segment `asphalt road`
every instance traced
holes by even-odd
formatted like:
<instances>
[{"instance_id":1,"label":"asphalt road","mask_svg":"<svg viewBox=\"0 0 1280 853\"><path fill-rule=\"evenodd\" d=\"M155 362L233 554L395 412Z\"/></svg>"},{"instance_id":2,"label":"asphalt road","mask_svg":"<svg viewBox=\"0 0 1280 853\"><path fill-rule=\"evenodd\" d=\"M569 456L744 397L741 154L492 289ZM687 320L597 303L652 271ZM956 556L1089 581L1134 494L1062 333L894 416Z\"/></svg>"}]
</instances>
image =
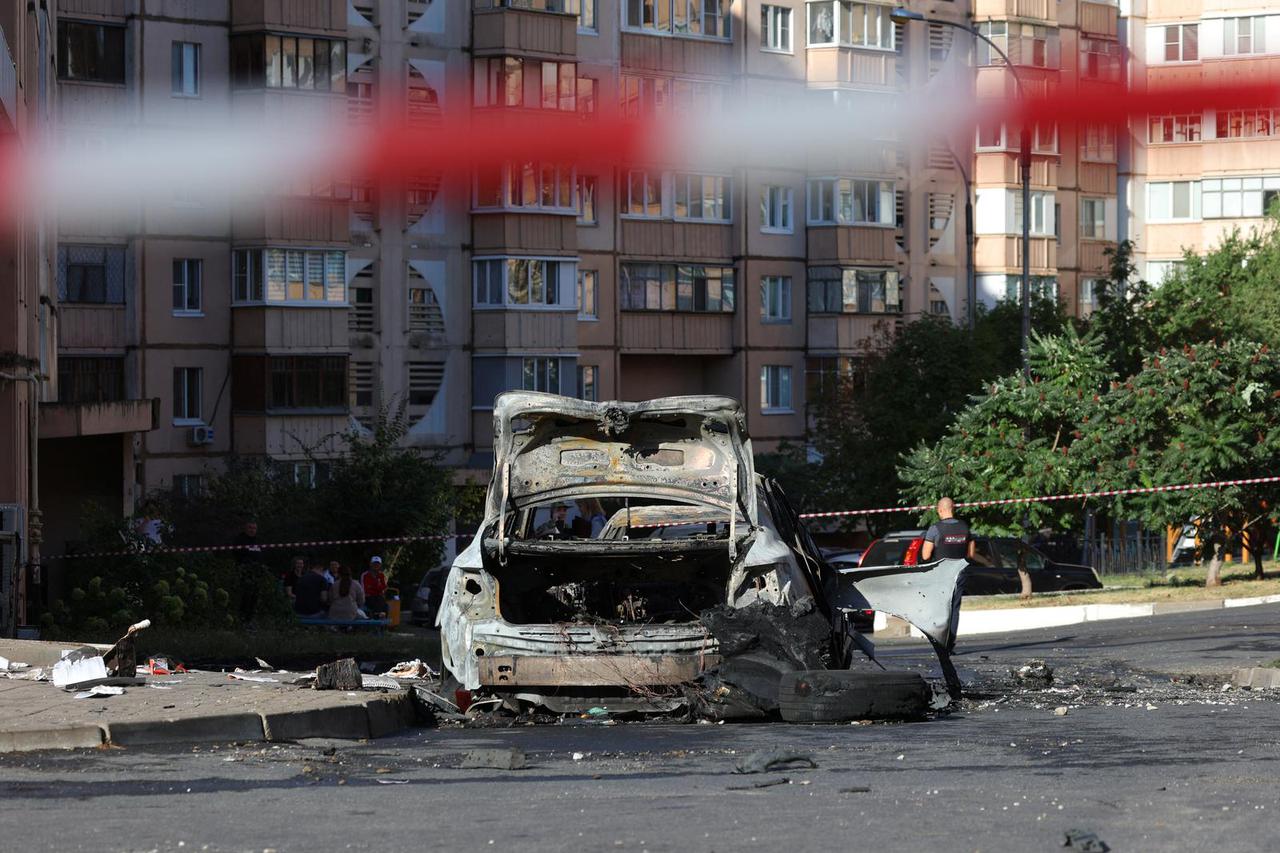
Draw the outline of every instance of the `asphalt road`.
<instances>
[{"instance_id":1,"label":"asphalt road","mask_svg":"<svg viewBox=\"0 0 1280 853\"><path fill-rule=\"evenodd\" d=\"M644 724L524 726L518 728L422 730L377 742L33 754L0 758L0 847L16 850L369 850L438 849L697 851L848 849L932 851L1060 851L1066 829L1090 830L1116 851L1273 850L1280 802L1280 701L1268 695L1221 689L1226 670L1280 658L1280 607L1269 606L1051 629L964 643L958 660L972 693L961 709L918 723L813 726ZM818 768L748 776L731 772L744 753L782 748L811 755ZM460 769L471 749L523 749L531 767L522 770ZM1036 656L1057 669L1052 686L1020 686L1008 671ZM928 668L926 651L917 645L881 644L885 659L897 666ZM789 783L746 791L735 789L782 777Z\"/></svg>"}]
</instances>

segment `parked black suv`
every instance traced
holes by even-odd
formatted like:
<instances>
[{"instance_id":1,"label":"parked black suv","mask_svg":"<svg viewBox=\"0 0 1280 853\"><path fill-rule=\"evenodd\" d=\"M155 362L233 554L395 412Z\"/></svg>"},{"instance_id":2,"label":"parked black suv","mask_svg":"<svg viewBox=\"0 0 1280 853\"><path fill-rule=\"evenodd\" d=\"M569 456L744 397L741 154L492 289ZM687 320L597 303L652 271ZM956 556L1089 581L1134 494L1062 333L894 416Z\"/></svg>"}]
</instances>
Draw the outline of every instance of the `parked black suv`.
<instances>
[{"instance_id":1,"label":"parked black suv","mask_svg":"<svg viewBox=\"0 0 1280 853\"><path fill-rule=\"evenodd\" d=\"M1017 572L1019 551L1024 552L1028 571L1031 576L1033 592L1065 591L1103 588L1093 569L1087 566L1062 563L1052 560L1035 548L1011 537L993 537L977 536L975 557L963 578L964 595L1019 593L1022 585ZM860 567L884 565L913 565L918 563L924 530L907 530L890 533L872 543L863 556Z\"/></svg>"}]
</instances>

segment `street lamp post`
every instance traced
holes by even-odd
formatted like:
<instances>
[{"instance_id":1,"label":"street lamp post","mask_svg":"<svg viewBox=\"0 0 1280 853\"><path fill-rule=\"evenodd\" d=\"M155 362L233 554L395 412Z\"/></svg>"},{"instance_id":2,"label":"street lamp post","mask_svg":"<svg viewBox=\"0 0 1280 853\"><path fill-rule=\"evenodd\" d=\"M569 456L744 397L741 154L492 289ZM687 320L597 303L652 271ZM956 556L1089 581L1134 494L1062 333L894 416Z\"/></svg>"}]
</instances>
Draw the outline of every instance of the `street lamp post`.
<instances>
[{"instance_id":1,"label":"street lamp post","mask_svg":"<svg viewBox=\"0 0 1280 853\"><path fill-rule=\"evenodd\" d=\"M1029 242L1030 228L1031 130L1024 119L1020 134L1020 167L1022 210L1022 247L1021 251L1022 269L1020 290L1021 310L1021 358L1024 381L1030 383L1029 340L1031 327ZM929 17L905 8L898 7L890 13L891 21L903 23L914 21L939 24L966 32L988 44L1003 60L1014 81L1019 100L1025 103L1025 88L1016 67L1002 48L976 28L948 20ZM976 283L970 288L971 312L976 298ZM970 246L970 266L974 262Z\"/></svg>"}]
</instances>

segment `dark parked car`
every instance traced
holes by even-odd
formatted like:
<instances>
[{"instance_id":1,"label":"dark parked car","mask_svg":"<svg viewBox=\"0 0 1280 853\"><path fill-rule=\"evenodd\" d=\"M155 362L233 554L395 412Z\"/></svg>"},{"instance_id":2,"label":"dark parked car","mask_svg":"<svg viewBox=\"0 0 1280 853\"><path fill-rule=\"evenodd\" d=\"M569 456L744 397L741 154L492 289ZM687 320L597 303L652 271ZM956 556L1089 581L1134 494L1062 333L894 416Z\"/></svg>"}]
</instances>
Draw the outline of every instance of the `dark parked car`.
<instances>
[{"instance_id":1,"label":"dark parked car","mask_svg":"<svg viewBox=\"0 0 1280 853\"><path fill-rule=\"evenodd\" d=\"M449 566L445 565L429 570L420 583L411 605L411 621L415 624L430 626L434 625L436 616L443 598L444 584Z\"/></svg>"},{"instance_id":2,"label":"dark parked car","mask_svg":"<svg viewBox=\"0 0 1280 853\"><path fill-rule=\"evenodd\" d=\"M1026 566L1031 577L1033 592L1065 591L1103 588L1093 569L1087 566L1062 563L1050 559L1035 548L1011 537L994 537L976 536L975 557L965 573L963 581L964 595L1018 593L1022 589L1017 570L1019 552L1025 553ZM914 565L918 563L925 530L908 530L890 533L870 544L860 564L861 568L884 565Z\"/></svg>"}]
</instances>

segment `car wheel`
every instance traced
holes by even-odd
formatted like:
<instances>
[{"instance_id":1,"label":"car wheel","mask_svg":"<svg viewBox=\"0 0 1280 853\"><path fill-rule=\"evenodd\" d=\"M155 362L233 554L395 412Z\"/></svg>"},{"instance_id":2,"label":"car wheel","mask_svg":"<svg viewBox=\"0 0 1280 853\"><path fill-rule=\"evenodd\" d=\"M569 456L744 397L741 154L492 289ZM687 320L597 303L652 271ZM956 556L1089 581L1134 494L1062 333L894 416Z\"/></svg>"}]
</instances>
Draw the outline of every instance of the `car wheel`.
<instances>
[{"instance_id":1,"label":"car wheel","mask_svg":"<svg viewBox=\"0 0 1280 853\"><path fill-rule=\"evenodd\" d=\"M789 722L831 722L861 719L914 717L923 714L929 705L931 691L924 679L916 673L894 672L858 672L842 670L813 670L788 673L781 678L779 694L779 705L782 718Z\"/></svg>"}]
</instances>

